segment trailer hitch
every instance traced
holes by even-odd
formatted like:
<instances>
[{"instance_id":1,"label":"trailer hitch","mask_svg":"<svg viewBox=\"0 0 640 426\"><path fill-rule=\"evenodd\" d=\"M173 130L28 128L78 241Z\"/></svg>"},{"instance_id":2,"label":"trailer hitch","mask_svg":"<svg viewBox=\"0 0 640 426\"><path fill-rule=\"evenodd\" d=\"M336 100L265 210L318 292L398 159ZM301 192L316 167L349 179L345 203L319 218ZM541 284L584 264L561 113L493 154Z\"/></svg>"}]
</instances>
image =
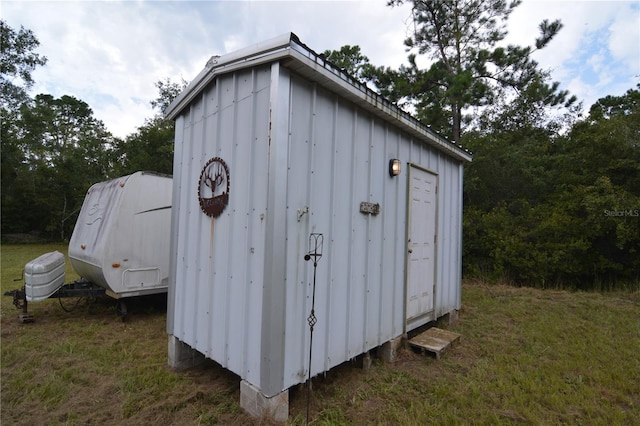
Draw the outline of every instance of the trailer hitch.
<instances>
[{"instance_id":1,"label":"trailer hitch","mask_svg":"<svg viewBox=\"0 0 640 426\"><path fill-rule=\"evenodd\" d=\"M105 289L82 278L73 282L63 285L54 293L47 298L52 299L58 298L63 311L71 312L62 303L62 298L72 298L97 297L105 295ZM28 304L25 287L5 292L3 295L13 297L13 304L22 311L19 315L19 320L23 323L33 322L34 318L32 314L28 313Z\"/></svg>"}]
</instances>

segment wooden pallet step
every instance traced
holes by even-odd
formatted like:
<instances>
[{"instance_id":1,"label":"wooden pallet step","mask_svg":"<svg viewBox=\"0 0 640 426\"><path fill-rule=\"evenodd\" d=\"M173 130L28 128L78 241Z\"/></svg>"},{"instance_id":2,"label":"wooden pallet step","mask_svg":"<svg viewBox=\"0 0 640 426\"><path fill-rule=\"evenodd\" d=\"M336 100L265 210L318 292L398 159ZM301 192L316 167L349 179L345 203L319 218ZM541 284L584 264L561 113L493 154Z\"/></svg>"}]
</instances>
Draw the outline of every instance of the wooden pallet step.
<instances>
[{"instance_id":1,"label":"wooden pallet step","mask_svg":"<svg viewBox=\"0 0 640 426\"><path fill-rule=\"evenodd\" d=\"M434 354L437 359L439 359L441 354L449 347L460 339L461 335L457 333L433 327L409 340L409 344L422 350L423 351Z\"/></svg>"}]
</instances>

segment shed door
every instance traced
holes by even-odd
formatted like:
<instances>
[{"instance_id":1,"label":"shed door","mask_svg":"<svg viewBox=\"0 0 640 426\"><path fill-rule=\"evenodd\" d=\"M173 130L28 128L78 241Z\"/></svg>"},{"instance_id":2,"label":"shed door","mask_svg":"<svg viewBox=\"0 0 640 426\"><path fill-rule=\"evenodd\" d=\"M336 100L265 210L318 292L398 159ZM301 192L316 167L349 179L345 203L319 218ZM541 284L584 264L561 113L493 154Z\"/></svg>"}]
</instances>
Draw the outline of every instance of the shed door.
<instances>
[{"instance_id":1,"label":"shed door","mask_svg":"<svg viewBox=\"0 0 640 426\"><path fill-rule=\"evenodd\" d=\"M417 167L410 167L408 236L406 318L408 331L433 319L435 278L435 260L437 196L437 176Z\"/></svg>"}]
</instances>

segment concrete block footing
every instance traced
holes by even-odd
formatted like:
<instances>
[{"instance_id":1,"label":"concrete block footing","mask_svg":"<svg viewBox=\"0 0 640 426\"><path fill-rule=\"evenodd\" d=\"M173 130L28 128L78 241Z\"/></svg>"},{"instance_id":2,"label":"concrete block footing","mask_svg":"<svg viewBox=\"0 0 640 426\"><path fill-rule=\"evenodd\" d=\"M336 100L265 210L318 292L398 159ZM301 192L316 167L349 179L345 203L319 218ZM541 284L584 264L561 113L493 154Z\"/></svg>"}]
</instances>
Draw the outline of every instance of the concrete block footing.
<instances>
[{"instance_id":1,"label":"concrete block footing","mask_svg":"<svg viewBox=\"0 0 640 426\"><path fill-rule=\"evenodd\" d=\"M457 310L451 310L447 315L447 317L448 325L451 326L457 323L459 319L459 311Z\"/></svg>"},{"instance_id":2,"label":"concrete block footing","mask_svg":"<svg viewBox=\"0 0 640 426\"><path fill-rule=\"evenodd\" d=\"M168 344L168 363L170 367L181 370L193 367L203 363L205 360L205 356L180 340L173 335L169 335Z\"/></svg>"},{"instance_id":3,"label":"concrete block footing","mask_svg":"<svg viewBox=\"0 0 640 426\"><path fill-rule=\"evenodd\" d=\"M362 368L364 371L368 371L371 369L372 365L372 359L369 352L367 352L363 355L362 364Z\"/></svg>"},{"instance_id":4,"label":"concrete block footing","mask_svg":"<svg viewBox=\"0 0 640 426\"><path fill-rule=\"evenodd\" d=\"M270 397L265 396L258 388L245 380L241 380L240 385L240 405L247 413L254 417L270 419L279 422L284 422L288 419L289 413L289 391L287 389L274 396Z\"/></svg>"},{"instance_id":5,"label":"concrete block footing","mask_svg":"<svg viewBox=\"0 0 640 426\"><path fill-rule=\"evenodd\" d=\"M399 336L385 343L378 348L378 355L383 361L388 362L393 362L395 359L399 350L402 346L407 336Z\"/></svg>"}]
</instances>

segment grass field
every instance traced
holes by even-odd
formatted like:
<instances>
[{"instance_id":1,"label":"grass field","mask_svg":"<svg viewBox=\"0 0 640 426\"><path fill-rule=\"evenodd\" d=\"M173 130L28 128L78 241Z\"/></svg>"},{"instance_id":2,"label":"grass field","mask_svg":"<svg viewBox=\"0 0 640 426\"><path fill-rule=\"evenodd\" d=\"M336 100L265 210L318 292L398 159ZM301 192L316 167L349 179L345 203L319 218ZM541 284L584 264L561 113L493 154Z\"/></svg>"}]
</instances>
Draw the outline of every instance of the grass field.
<instances>
[{"instance_id":1,"label":"grass field","mask_svg":"<svg viewBox=\"0 0 640 426\"><path fill-rule=\"evenodd\" d=\"M463 335L461 342L438 360L403 349L395 362L388 364L376 360L368 372L347 363L314 380L311 417L315 425L354 424L410 425L417 424L640 424L640 293L578 293L465 283L463 287L463 305L458 323L448 328ZM173 372L167 365L166 307L161 298L140 299L130 306L126 323L118 319L112 299L82 300L71 314L62 310L57 299L28 305L36 320L33 324L20 324L10 297L3 297L1 305L1 425L130 425L265 424L246 416L239 406L239 378L211 362L185 372ZM1 250L1 292L20 287L21 271L25 263L41 254L56 249L66 253L65 245L2 245ZM305 424L306 390L296 387L290 390L290 424ZM67 282L75 278L69 268Z\"/></svg>"}]
</instances>

